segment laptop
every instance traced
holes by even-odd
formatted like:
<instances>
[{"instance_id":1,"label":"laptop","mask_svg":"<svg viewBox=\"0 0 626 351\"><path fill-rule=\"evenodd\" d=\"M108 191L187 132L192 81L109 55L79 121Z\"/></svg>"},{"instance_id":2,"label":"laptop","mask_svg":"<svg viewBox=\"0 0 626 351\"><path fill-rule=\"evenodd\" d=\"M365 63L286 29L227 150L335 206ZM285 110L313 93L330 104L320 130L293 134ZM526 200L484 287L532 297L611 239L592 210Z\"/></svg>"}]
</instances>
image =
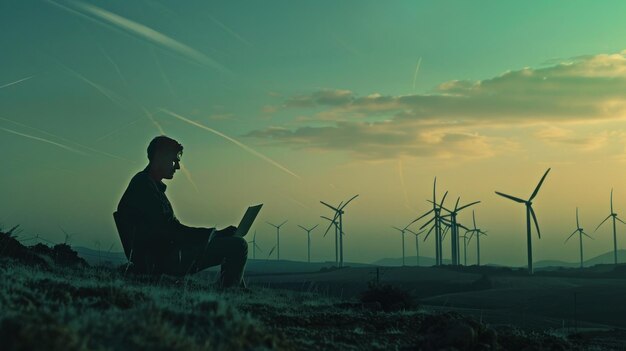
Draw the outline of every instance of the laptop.
<instances>
[{"instance_id":1,"label":"laptop","mask_svg":"<svg viewBox=\"0 0 626 351\"><path fill-rule=\"evenodd\" d=\"M246 211L238 226L234 236L244 237L247 234L256 218L263 204L257 204L259 205L250 206Z\"/></svg>"}]
</instances>

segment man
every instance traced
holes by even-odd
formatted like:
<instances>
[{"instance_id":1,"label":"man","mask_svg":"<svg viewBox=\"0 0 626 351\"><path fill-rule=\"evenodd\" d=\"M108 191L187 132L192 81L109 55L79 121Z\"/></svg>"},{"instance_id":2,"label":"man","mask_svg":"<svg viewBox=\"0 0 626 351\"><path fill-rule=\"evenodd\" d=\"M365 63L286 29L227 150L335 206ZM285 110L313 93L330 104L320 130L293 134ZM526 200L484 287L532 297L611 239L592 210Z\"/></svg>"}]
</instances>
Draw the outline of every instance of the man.
<instances>
[{"instance_id":1,"label":"man","mask_svg":"<svg viewBox=\"0 0 626 351\"><path fill-rule=\"evenodd\" d=\"M181 224L175 216L171 205L165 194L166 186L161 179L172 179L176 170L180 169L180 159L182 155L183 146L175 140L165 136L158 136L151 141L147 149L149 164L132 178L118 205L118 215L134 225L135 231L130 260L137 272L152 274L168 274L180 276L199 271L211 266L222 264L219 282L220 287L245 286L242 278L247 258L247 243L244 238L233 236L236 227L230 226L221 230L214 228L191 227Z\"/></svg>"}]
</instances>

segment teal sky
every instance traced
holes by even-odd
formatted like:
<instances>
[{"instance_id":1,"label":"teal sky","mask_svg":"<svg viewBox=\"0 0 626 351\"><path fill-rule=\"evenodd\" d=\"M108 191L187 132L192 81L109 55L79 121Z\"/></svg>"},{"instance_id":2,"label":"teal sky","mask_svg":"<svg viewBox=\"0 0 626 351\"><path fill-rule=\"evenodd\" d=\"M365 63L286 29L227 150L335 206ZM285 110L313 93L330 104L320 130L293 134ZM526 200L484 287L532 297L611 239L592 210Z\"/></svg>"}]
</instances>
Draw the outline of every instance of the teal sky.
<instances>
[{"instance_id":1,"label":"teal sky","mask_svg":"<svg viewBox=\"0 0 626 351\"><path fill-rule=\"evenodd\" d=\"M6 228L21 223L24 238L38 233L56 242L65 239L59 226L72 233L74 245L119 245L111 215L130 178L145 166L148 141L162 131L184 144L183 166L187 170L168 183L168 195L180 220L193 226L235 225L248 204L265 203L256 227L261 245L267 252L274 244L273 228L263 222L289 220L281 241L281 258L305 259L305 233L296 226L322 223L319 216L329 214L318 200L337 203L359 193L346 216L346 261L368 262L399 254L400 241L390 226L402 226L425 210L434 175L454 199L483 201L476 209L480 224L491 233L484 245L482 262L524 265L525 246L523 208L493 195L494 189L527 197L547 167L553 169L535 205L544 234L535 244L535 259L577 260L574 243L562 244L574 227L573 213L580 206L584 226L595 227L607 214L610 187L616 188L616 208L626 207L626 126L626 48L625 1L550 1L505 2L501 1L309 1L47 1L2 1L0 5L0 146L5 152L5 171L0 177L0 220ZM332 241L314 232L312 255L315 260L333 259ZM608 231L599 230L587 251L589 256L612 250ZM424 242L422 255L431 255L431 240ZM208 129L224 134L245 145L238 145Z\"/></svg>"}]
</instances>

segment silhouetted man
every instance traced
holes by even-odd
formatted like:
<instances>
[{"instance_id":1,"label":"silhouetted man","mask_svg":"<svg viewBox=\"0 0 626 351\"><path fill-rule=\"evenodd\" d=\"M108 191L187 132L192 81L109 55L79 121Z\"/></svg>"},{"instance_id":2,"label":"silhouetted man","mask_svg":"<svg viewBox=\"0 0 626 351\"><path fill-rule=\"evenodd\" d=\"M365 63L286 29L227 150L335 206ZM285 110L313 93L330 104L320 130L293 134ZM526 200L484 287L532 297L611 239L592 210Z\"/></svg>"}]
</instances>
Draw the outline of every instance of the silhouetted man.
<instances>
[{"instance_id":1,"label":"silhouetted man","mask_svg":"<svg viewBox=\"0 0 626 351\"><path fill-rule=\"evenodd\" d=\"M173 139L165 136L158 136L151 141L147 150L149 164L132 178L118 205L118 214L130 221L137 228L130 259L136 271L143 273L181 275L197 272L211 266L222 264L219 283L223 287L240 286L245 287L242 277L247 259L247 243L244 238L233 236L236 227L232 226L216 231L210 241L211 234L216 228L191 227L181 224L175 216L171 205L165 194L166 186L161 179L172 179L174 174L180 167L179 163L182 155L183 146Z\"/></svg>"}]
</instances>

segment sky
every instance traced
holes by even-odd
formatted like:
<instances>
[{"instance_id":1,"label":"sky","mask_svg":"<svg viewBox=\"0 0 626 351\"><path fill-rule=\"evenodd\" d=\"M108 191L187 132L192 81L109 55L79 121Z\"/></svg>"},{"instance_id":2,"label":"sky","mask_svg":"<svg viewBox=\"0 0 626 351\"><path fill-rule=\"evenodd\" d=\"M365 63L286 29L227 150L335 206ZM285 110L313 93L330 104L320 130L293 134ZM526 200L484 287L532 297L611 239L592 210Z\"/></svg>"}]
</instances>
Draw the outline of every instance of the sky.
<instances>
[{"instance_id":1,"label":"sky","mask_svg":"<svg viewBox=\"0 0 626 351\"><path fill-rule=\"evenodd\" d=\"M0 148L4 151L5 170L0 177L0 222L5 229L20 224L22 238L38 235L56 243L68 239L72 245L121 249L112 214L131 177L147 165L146 148L152 138L163 133L183 143L182 171L165 184L177 218L187 225L206 227L236 225L248 205L264 203L254 228L263 259L275 244L275 229L268 224L288 221L281 229L281 259L306 260L306 232L297 226L321 225L312 232L312 261L334 260L333 233L323 236L329 223L319 217L333 215L320 201L337 204L359 194L344 210L344 257L347 262L368 262L401 255L401 237L391 226L403 227L430 208L433 180L437 176L438 198L448 190L447 204L482 201L458 214L459 221L469 227L474 209L478 226L489 233L481 242L481 262L523 266L526 262L525 207L496 195L495 190L528 199L545 170L552 168L533 204L541 230L541 239L533 232L534 260L578 261L578 240L564 241L576 227L575 212L579 207L581 226L595 239L584 241L586 258L613 250L609 225L593 230L609 213L609 195L613 187L616 213L626 206L626 33L624 1L550 1L504 2L430 1L153 1L11 0L0 2ZM433 257L434 243L432 237L420 242L420 255ZM618 248L626 248L626 225L618 224ZM408 238L406 255L415 255L413 237ZM476 262L474 241L468 250L468 262ZM446 239L443 258L449 257L449 243ZM424 220L410 227L417 231Z\"/></svg>"}]
</instances>

